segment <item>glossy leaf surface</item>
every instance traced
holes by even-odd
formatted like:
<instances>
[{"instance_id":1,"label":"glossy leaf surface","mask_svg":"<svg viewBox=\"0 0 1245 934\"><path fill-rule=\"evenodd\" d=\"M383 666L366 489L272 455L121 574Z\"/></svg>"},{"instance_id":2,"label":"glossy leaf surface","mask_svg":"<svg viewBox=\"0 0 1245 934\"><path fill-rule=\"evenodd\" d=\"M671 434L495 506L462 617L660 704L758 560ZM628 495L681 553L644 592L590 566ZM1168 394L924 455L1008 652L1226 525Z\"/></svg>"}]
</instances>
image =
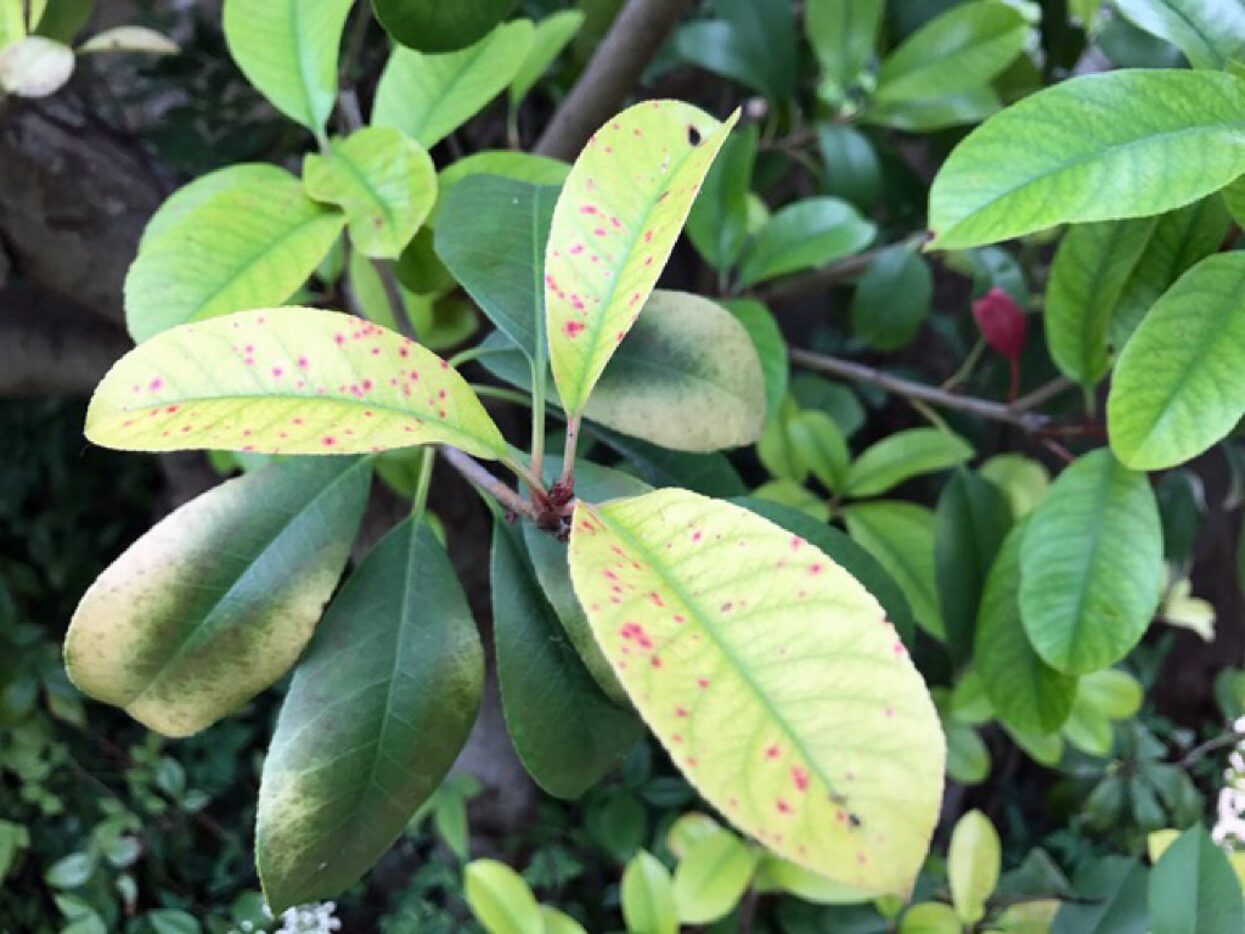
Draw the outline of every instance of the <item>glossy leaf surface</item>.
<instances>
[{"instance_id":1,"label":"glossy leaf surface","mask_svg":"<svg viewBox=\"0 0 1245 934\"><path fill-rule=\"evenodd\" d=\"M461 49L478 41L503 19L515 5L515 0L458 0L448 3L443 0L372 0L372 6L377 18L392 37L403 46L433 53L446 53Z\"/></svg>"}]
</instances>

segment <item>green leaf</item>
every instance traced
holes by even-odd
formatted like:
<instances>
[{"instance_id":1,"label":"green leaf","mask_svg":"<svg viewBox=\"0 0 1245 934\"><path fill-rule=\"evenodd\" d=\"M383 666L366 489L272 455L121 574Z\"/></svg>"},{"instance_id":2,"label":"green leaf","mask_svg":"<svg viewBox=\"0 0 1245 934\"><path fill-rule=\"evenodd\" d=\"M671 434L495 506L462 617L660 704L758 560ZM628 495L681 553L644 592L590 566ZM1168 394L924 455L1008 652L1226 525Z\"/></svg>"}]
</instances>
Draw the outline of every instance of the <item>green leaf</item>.
<instances>
[{"instance_id":1,"label":"green leaf","mask_svg":"<svg viewBox=\"0 0 1245 934\"><path fill-rule=\"evenodd\" d=\"M290 174L280 167L267 163L239 163L222 168L204 175L181 187L162 203L145 227L139 249L145 247L163 233L176 227L193 215L198 208L221 192L237 189L265 190L266 186L289 187Z\"/></svg>"},{"instance_id":2,"label":"green leaf","mask_svg":"<svg viewBox=\"0 0 1245 934\"><path fill-rule=\"evenodd\" d=\"M437 254L491 321L522 349L529 361L543 359L544 258L554 206L560 189L491 175L474 175L461 180L442 200L435 243Z\"/></svg>"},{"instance_id":3,"label":"green leaf","mask_svg":"<svg viewBox=\"0 0 1245 934\"><path fill-rule=\"evenodd\" d=\"M146 726L171 737L194 734L238 707L281 677L301 653L344 566L368 496L371 471L363 461L334 458L287 460L220 485L177 510L137 541L97 579L79 604L65 640L65 663L75 686L92 697L121 707Z\"/></svg>"},{"instance_id":4,"label":"green leaf","mask_svg":"<svg viewBox=\"0 0 1245 934\"><path fill-rule=\"evenodd\" d=\"M540 910L544 927L544 934L586 934L585 929L571 916L549 905L541 905Z\"/></svg>"},{"instance_id":5,"label":"green leaf","mask_svg":"<svg viewBox=\"0 0 1245 934\"><path fill-rule=\"evenodd\" d=\"M32 31L36 33L61 42L70 43L86 25L90 18L94 9L94 0L48 0ZM35 6L31 5L31 19L35 22ZM15 0L19 6L21 0Z\"/></svg>"},{"instance_id":6,"label":"green leaf","mask_svg":"<svg viewBox=\"0 0 1245 934\"><path fill-rule=\"evenodd\" d=\"M805 31L826 77L832 80L839 89L846 89L861 75L873 56L883 10L883 0L809 0L805 5Z\"/></svg>"},{"instance_id":7,"label":"green leaf","mask_svg":"<svg viewBox=\"0 0 1245 934\"><path fill-rule=\"evenodd\" d=\"M653 486L678 486L709 496L721 497L740 496L746 492L746 488L738 473L728 458L720 454L693 454L668 450L594 425L590 433L624 457L628 466L643 480Z\"/></svg>"},{"instance_id":8,"label":"green leaf","mask_svg":"<svg viewBox=\"0 0 1245 934\"><path fill-rule=\"evenodd\" d=\"M343 30L353 0L328 0L310 5L298 0L224 0L223 29L230 53L245 76L279 111L318 135L323 134L325 125L336 103L338 58Z\"/></svg>"},{"instance_id":9,"label":"green leaf","mask_svg":"<svg viewBox=\"0 0 1245 934\"><path fill-rule=\"evenodd\" d=\"M952 475L939 497L935 518L935 565L940 608L949 652L954 663L963 667L971 659L979 611L987 576L1012 523L1010 508L1004 496L990 482L962 468Z\"/></svg>"},{"instance_id":10,"label":"green leaf","mask_svg":"<svg viewBox=\"0 0 1245 934\"><path fill-rule=\"evenodd\" d=\"M1004 453L990 458L981 465L978 471L980 475L1002 490L1008 499L1013 518L1018 521L1028 515L1044 498L1050 483L1050 473L1042 463L1020 454Z\"/></svg>"},{"instance_id":11,"label":"green leaf","mask_svg":"<svg viewBox=\"0 0 1245 934\"><path fill-rule=\"evenodd\" d=\"M435 167L424 149L394 129L369 126L344 139L333 139L327 155L308 154L304 164L304 186L308 195L318 201L339 206L346 214L352 244L362 253L374 258L397 259L433 208L437 196Z\"/></svg>"},{"instance_id":12,"label":"green leaf","mask_svg":"<svg viewBox=\"0 0 1245 934\"><path fill-rule=\"evenodd\" d=\"M515 0L456 0L452 4L439 0L372 0L373 11L387 32L401 45L427 53L448 53L470 46L482 38L507 16L515 4Z\"/></svg>"},{"instance_id":13,"label":"green leaf","mask_svg":"<svg viewBox=\"0 0 1245 934\"><path fill-rule=\"evenodd\" d=\"M817 137L824 167L823 193L847 200L863 212L870 212L878 201L882 187L882 168L878 154L870 138L854 126L834 123L822 123L817 128ZM856 0L846 0L844 6L848 8L859 6Z\"/></svg>"},{"instance_id":14,"label":"green leaf","mask_svg":"<svg viewBox=\"0 0 1245 934\"><path fill-rule=\"evenodd\" d=\"M1088 388L1097 384L1109 368L1109 330L1113 312L1155 229L1155 217L1072 226L1061 242L1053 263L1046 297L1045 326L1047 344L1053 360L1064 375Z\"/></svg>"},{"instance_id":15,"label":"green leaf","mask_svg":"<svg viewBox=\"0 0 1245 934\"><path fill-rule=\"evenodd\" d=\"M1050 667L1034 650L1021 619L1019 600L1021 580L1020 551L1026 528L1018 524L1007 536L990 571L982 594L973 653L974 664L996 714L1001 721L1017 731L1045 735L1057 730L1068 718L1077 690L1077 680Z\"/></svg>"},{"instance_id":16,"label":"green leaf","mask_svg":"<svg viewBox=\"0 0 1245 934\"><path fill-rule=\"evenodd\" d=\"M1231 220L1220 198L1211 196L1158 218L1148 243L1127 282L1111 315L1109 334L1110 343L1117 351L1123 348L1152 306L1182 274L1202 259L1218 251L1230 229Z\"/></svg>"},{"instance_id":17,"label":"green leaf","mask_svg":"<svg viewBox=\"0 0 1245 934\"><path fill-rule=\"evenodd\" d=\"M641 849L628 864L622 876L620 895L622 910L628 931L641 932L648 934L677 934L679 927L679 916L670 874L664 865L649 853Z\"/></svg>"},{"instance_id":18,"label":"green leaf","mask_svg":"<svg viewBox=\"0 0 1245 934\"><path fill-rule=\"evenodd\" d=\"M584 23L585 13L581 10L562 10L546 17L536 24L530 48L518 71L510 83L509 94L511 105L516 107L526 96L574 37Z\"/></svg>"},{"instance_id":19,"label":"green leaf","mask_svg":"<svg viewBox=\"0 0 1245 934\"><path fill-rule=\"evenodd\" d=\"M248 309L278 305L286 301L305 283L332 248L344 225L344 215L311 201L296 178L276 168L262 171L255 167L228 179L214 178L217 191L192 186L171 200L171 215L156 215L156 233L148 232L125 281L126 326L139 344L171 327Z\"/></svg>"},{"instance_id":20,"label":"green leaf","mask_svg":"<svg viewBox=\"0 0 1245 934\"><path fill-rule=\"evenodd\" d=\"M462 50L439 54L427 54L407 48L395 48L384 70L377 89L372 121L374 125L399 129L426 148L430 149L481 110L507 87L521 68L531 46L534 28L530 20L523 19L500 26Z\"/></svg>"},{"instance_id":21,"label":"green leaf","mask_svg":"<svg viewBox=\"0 0 1245 934\"><path fill-rule=\"evenodd\" d=\"M794 509L820 523L826 523L831 518L831 505L817 494L796 482L786 479L778 479L764 484L753 490L751 495L759 500Z\"/></svg>"},{"instance_id":22,"label":"green leaf","mask_svg":"<svg viewBox=\"0 0 1245 934\"><path fill-rule=\"evenodd\" d=\"M4 880L14 865L19 854L28 848L30 843L29 832L25 826L8 820L0 820L0 881Z\"/></svg>"},{"instance_id":23,"label":"green leaf","mask_svg":"<svg viewBox=\"0 0 1245 934\"><path fill-rule=\"evenodd\" d=\"M28 25L23 0L0 0L0 50L24 38L28 32Z\"/></svg>"},{"instance_id":24,"label":"green leaf","mask_svg":"<svg viewBox=\"0 0 1245 934\"><path fill-rule=\"evenodd\" d=\"M694 247L707 262L721 273L727 272L738 261L748 236L749 207L748 203L758 146L758 133L756 127L747 127L726 141L718 158L710 169L688 217L687 232Z\"/></svg>"},{"instance_id":25,"label":"green leaf","mask_svg":"<svg viewBox=\"0 0 1245 934\"><path fill-rule=\"evenodd\" d=\"M962 934L963 927L955 911L951 906L938 902L923 902L910 907L903 915L899 928L899 934Z\"/></svg>"},{"instance_id":26,"label":"green leaf","mask_svg":"<svg viewBox=\"0 0 1245 934\"><path fill-rule=\"evenodd\" d=\"M973 449L966 441L950 432L935 428L920 428L901 431L889 436L867 448L852 465L848 473L846 494L857 498L877 495L885 492L913 477L949 469L965 462L973 456Z\"/></svg>"},{"instance_id":27,"label":"green leaf","mask_svg":"<svg viewBox=\"0 0 1245 934\"><path fill-rule=\"evenodd\" d=\"M974 785L982 783L989 777L991 766L990 751L975 728L954 719L946 719L943 723L947 746L946 772L954 781L967 785Z\"/></svg>"},{"instance_id":28,"label":"green leaf","mask_svg":"<svg viewBox=\"0 0 1245 934\"><path fill-rule=\"evenodd\" d=\"M818 197L799 201L780 210L768 221L745 251L739 269L739 287L744 288L784 275L822 266L855 253L869 245L877 233L873 223L861 217L851 204L836 198Z\"/></svg>"},{"instance_id":29,"label":"green leaf","mask_svg":"<svg viewBox=\"0 0 1245 934\"><path fill-rule=\"evenodd\" d=\"M567 544L526 522L523 526L523 537L531 563L544 594L583 663L605 695L617 704L628 708L630 703L613 670L594 638L587 618L575 595L570 577ZM626 496L641 495L651 489L647 484L625 473L581 460L576 463L576 494L592 503ZM546 458L546 480L551 483L560 475L561 458Z\"/></svg>"},{"instance_id":30,"label":"green leaf","mask_svg":"<svg viewBox=\"0 0 1245 934\"><path fill-rule=\"evenodd\" d=\"M732 820L781 855L834 880L874 892L908 893L923 859L940 800L943 747L932 702L884 610L855 579L808 542L739 507L680 490L665 490L592 507L580 500L572 524L570 559L573 582L599 642L639 711L697 790Z\"/></svg>"},{"instance_id":31,"label":"green leaf","mask_svg":"<svg viewBox=\"0 0 1245 934\"><path fill-rule=\"evenodd\" d=\"M467 178L476 175L493 175L542 186L562 186L570 172L570 165L559 160L528 153L504 150L489 150L472 154L454 162L442 170L438 177L439 188L443 201L457 184ZM436 211L430 224L435 223Z\"/></svg>"},{"instance_id":32,"label":"green leaf","mask_svg":"<svg viewBox=\"0 0 1245 934\"><path fill-rule=\"evenodd\" d=\"M502 863L488 859L474 861L466 867L464 874L465 895L472 912L488 934L544 934L544 920L534 896L527 884L514 870Z\"/></svg>"},{"instance_id":33,"label":"green leaf","mask_svg":"<svg viewBox=\"0 0 1245 934\"><path fill-rule=\"evenodd\" d=\"M1242 902L1241 886L1223 850L1215 843L1202 825L1198 823L1183 833L1166 851L1156 863L1150 876L1149 889L1150 926L1158 934L1234 934L1245 928L1245 906Z\"/></svg>"},{"instance_id":34,"label":"green leaf","mask_svg":"<svg viewBox=\"0 0 1245 934\"><path fill-rule=\"evenodd\" d=\"M786 342L774 316L764 304L752 299L734 299L721 303L743 326L751 339L761 365L765 387L767 421L775 417L787 392L790 370Z\"/></svg>"},{"instance_id":35,"label":"green leaf","mask_svg":"<svg viewBox=\"0 0 1245 934\"><path fill-rule=\"evenodd\" d=\"M826 413L815 410L802 410L795 413L787 420L786 431L792 449L802 468L807 469L829 491L834 492L844 489L849 471L850 457L846 442L836 422Z\"/></svg>"},{"instance_id":36,"label":"green leaf","mask_svg":"<svg viewBox=\"0 0 1245 934\"><path fill-rule=\"evenodd\" d=\"M881 64L875 98L883 102L942 98L973 91L988 83L1007 68L1022 50L1028 33L1028 27L1022 14L1014 7L998 0L977 0L955 6L931 20L902 42Z\"/></svg>"},{"instance_id":37,"label":"green leaf","mask_svg":"<svg viewBox=\"0 0 1245 934\"><path fill-rule=\"evenodd\" d=\"M913 245L898 244L885 249L878 253L858 282L852 303L852 327L856 335L872 348L885 351L897 350L910 342L915 336L929 312L933 291L933 282L929 267Z\"/></svg>"},{"instance_id":38,"label":"green leaf","mask_svg":"<svg viewBox=\"0 0 1245 934\"><path fill-rule=\"evenodd\" d=\"M483 687L483 654L467 601L446 553L428 524L407 520L390 531L357 568L330 606L295 674L264 763L257 822L257 862L266 897L274 911L337 895L352 886L398 838L415 810L436 790L460 751L475 720Z\"/></svg>"},{"instance_id":39,"label":"green leaf","mask_svg":"<svg viewBox=\"0 0 1245 934\"><path fill-rule=\"evenodd\" d=\"M1029 96L986 122L955 148L937 176L930 194L930 225L936 236L932 249L961 249L1007 239L1062 224L1154 215L1179 207L1218 190L1245 171L1245 82L1228 74L1205 72L1124 70L1075 78ZM1153 185L1154 172L1163 171L1163 185Z\"/></svg>"},{"instance_id":40,"label":"green leaf","mask_svg":"<svg viewBox=\"0 0 1245 934\"><path fill-rule=\"evenodd\" d=\"M989 819L980 810L971 810L958 820L953 831L948 854L948 877L953 902L958 915L965 925L974 925L984 917L986 903L997 885L1001 864L1001 845L997 831Z\"/></svg>"},{"instance_id":41,"label":"green leaf","mask_svg":"<svg viewBox=\"0 0 1245 934\"><path fill-rule=\"evenodd\" d=\"M59 889L74 889L85 885L95 873L97 866L95 858L86 852L68 854L55 861L43 875L49 886Z\"/></svg>"},{"instance_id":42,"label":"green leaf","mask_svg":"<svg viewBox=\"0 0 1245 934\"><path fill-rule=\"evenodd\" d=\"M1021 570L1020 608L1024 626L1037 653L1052 667L1069 674L1082 674L1109 666L1124 656L1141 639L1156 609L1163 575L1161 524L1155 499L1145 475L1128 471L1104 448L1084 455L1063 471L1029 521L1020 552Z\"/></svg>"},{"instance_id":43,"label":"green leaf","mask_svg":"<svg viewBox=\"0 0 1245 934\"><path fill-rule=\"evenodd\" d=\"M983 87L948 96L907 100L883 100L872 103L862 115L864 121L914 133L927 133L950 127L979 123L1002 109L1004 103L992 87Z\"/></svg>"},{"instance_id":44,"label":"green leaf","mask_svg":"<svg viewBox=\"0 0 1245 934\"><path fill-rule=\"evenodd\" d=\"M1245 175L1223 189L1220 193L1223 202L1233 219L1239 226L1245 223Z\"/></svg>"},{"instance_id":45,"label":"green leaf","mask_svg":"<svg viewBox=\"0 0 1245 934\"><path fill-rule=\"evenodd\" d=\"M573 166L555 210L546 256L545 292L548 342L555 380L567 415L578 417L612 355L635 322L668 259L700 185L739 114L721 124L692 106L674 101L651 101L628 108L598 131Z\"/></svg>"},{"instance_id":46,"label":"green leaf","mask_svg":"<svg viewBox=\"0 0 1245 934\"><path fill-rule=\"evenodd\" d=\"M752 443L761 435L766 405L765 380L755 348L748 333L734 316L712 301L690 293L657 290L652 292L632 330L611 360L585 409L586 416L611 428L673 450L705 453Z\"/></svg>"},{"instance_id":47,"label":"green leaf","mask_svg":"<svg viewBox=\"0 0 1245 934\"><path fill-rule=\"evenodd\" d=\"M1124 17L1135 25L1180 49L1195 68L1224 70L1233 60L1245 60L1245 9L1238 0L1116 0L1116 6Z\"/></svg>"},{"instance_id":48,"label":"green leaf","mask_svg":"<svg viewBox=\"0 0 1245 934\"><path fill-rule=\"evenodd\" d=\"M943 640L944 632L935 580L935 515L924 507L902 502L879 501L848 506L843 509L843 518L851 537L871 554L893 578L906 597L918 626L936 639Z\"/></svg>"},{"instance_id":49,"label":"green leaf","mask_svg":"<svg viewBox=\"0 0 1245 934\"><path fill-rule=\"evenodd\" d=\"M815 520L796 510L755 498L739 497L733 501L806 540L829 556L862 584L880 603L904 644L911 647L915 644L915 625L908 601L900 587L877 559L851 538L826 523Z\"/></svg>"},{"instance_id":50,"label":"green leaf","mask_svg":"<svg viewBox=\"0 0 1245 934\"><path fill-rule=\"evenodd\" d=\"M1085 862L1075 876L1074 887L1079 901L1063 903L1051 929L1051 934L1145 934L1150 930L1146 902L1148 870L1135 859L1108 854Z\"/></svg>"},{"instance_id":51,"label":"green leaf","mask_svg":"<svg viewBox=\"0 0 1245 934\"><path fill-rule=\"evenodd\" d=\"M598 782L640 738L643 727L631 712L613 704L603 694L572 645L566 639L560 621L545 597L520 540L514 531L499 522L494 527L491 564L494 634L500 689L507 728L525 768L545 791L557 797L575 799Z\"/></svg>"},{"instance_id":52,"label":"green leaf","mask_svg":"<svg viewBox=\"0 0 1245 934\"><path fill-rule=\"evenodd\" d=\"M124 450L166 451L205 448L276 454L327 454L364 453L425 443L449 443L473 455L495 459L507 456L507 444L467 382L440 358L402 336L345 314L292 307L252 311L183 326L161 333L124 356L97 387L87 414L86 436L96 444Z\"/></svg>"},{"instance_id":53,"label":"green leaf","mask_svg":"<svg viewBox=\"0 0 1245 934\"><path fill-rule=\"evenodd\" d=\"M1245 413L1245 254L1233 252L1208 257L1183 275L1147 314L1118 361L1108 403L1108 424L1112 449L1124 464L1135 469L1165 469L1193 458L1226 436Z\"/></svg>"},{"instance_id":54,"label":"green leaf","mask_svg":"<svg viewBox=\"0 0 1245 934\"><path fill-rule=\"evenodd\" d=\"M725 829L719 829L693 842L675 869L673 884L673 893L680 921L691 926L709 924L725 917L735 908L749 886L758 863L758 853L747 846L739 837Z\"/></svg>"},{"instance_id":55,"label":"green leaf","mask_svg":"<svg viewBox=\"0 0 1245 934\"><path fill-rule=\"evenodd\" d=\"M713 6L721 19L687 24L676 34L674 45L681 57L709 71L742 83L775 102L790 100L796 90L798 71L798 52L791 4L783 0L714 0Z\"/></svg>"}]
</instances>

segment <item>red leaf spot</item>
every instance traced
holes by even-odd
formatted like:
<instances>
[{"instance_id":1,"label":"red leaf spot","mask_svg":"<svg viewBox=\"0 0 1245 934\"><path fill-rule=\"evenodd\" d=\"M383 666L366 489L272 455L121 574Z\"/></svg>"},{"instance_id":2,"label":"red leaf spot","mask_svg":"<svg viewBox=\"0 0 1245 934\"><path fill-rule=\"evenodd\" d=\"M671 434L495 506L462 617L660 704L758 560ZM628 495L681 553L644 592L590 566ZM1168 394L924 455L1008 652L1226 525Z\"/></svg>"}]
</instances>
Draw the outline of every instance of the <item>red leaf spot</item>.
<instances>
[{"instance_id":1,"label":"red leaf spot","mask_svg":"<svg viewBox=\"0 0 1245 934\"><path fill-rule=\"evenodd\" d=\"M805 769L798 767L793 767L791 771L793 781L797 789L802 792L807 791L809 783L809 777L808 773Z\"/></svg>"},{"instance_id":2,"label":"red leaf spot","mask_svg":"<svg viewBox=\"0 0 1245 934\"><path fill-rule=\"evenodd\" d=\"M784 814L791 814L792 810L791 805L783 799L780 798L776 800L776 807L779 813Z\"/></svg>"},{"instance_id":3,"label":"red leaf spot","mask_svg":"<svg viewBox=\"0 0 1245 934\"><path fill-rule=\"evenodd\" d=\"M335 446L337 442L335 438L331 436L324 436L321 442L324 447L331 447Z\"/></svg>"},{"instance_id":4,"label":"red leaf spot","mask_svg":"<svg viewBox=\"0 0 1245 934\"><path fill-rule=\"evenodd\" d=\"M572 321L568 321L563 328L564 332L569 338L574 339L584 330L585 326L582 322Z\"/></svg>"},{"instance_id":5,"label":"red leaf spot","mask_svg":"<svg viewBox=\"0 0 1245 934\"><path fill-rule=\"evenodd\" d=\"M148 387L150 391L155 392L163 388L164 382L162 378L158 377L152 379Z\"/></svg>"},{"instance_id":6,"label":"red leaf spot","mask_svg":"<svg viewBox=\"0 0 1245 934\"><path fill-rule=\"evenodd\" d=\"M776 744L771 744L765 751L765 758L768 760L773 760L778 758L780 754L780 747Z\"/></svg>"}]
</instances>

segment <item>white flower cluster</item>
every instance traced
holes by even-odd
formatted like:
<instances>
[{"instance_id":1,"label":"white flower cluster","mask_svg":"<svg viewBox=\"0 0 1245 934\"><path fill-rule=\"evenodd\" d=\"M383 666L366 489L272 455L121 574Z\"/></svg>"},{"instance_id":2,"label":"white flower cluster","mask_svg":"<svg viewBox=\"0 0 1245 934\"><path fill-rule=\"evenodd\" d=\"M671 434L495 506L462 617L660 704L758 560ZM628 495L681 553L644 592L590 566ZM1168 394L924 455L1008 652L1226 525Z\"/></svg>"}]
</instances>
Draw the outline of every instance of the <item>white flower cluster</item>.
<instances>
[{"instance_id":1,"label":"white flower cluster","mask_svg":"<svg viewBox=\"0 0 1245 934\"><path fill-rule=\"evenodd\" d=\"M1222 846L1234 848L1245 848L1245 738L1242 738L1228 758L1228 768L1224 771L1225 783L1219 794L1217 805L1217 820L1212 832L1213 840ZM1245 716L1234 721L1233 728L1236 733L1245 737Z\"/></svg>"},{"instance_id":2,"label":"white flower cluster","mask_svg":"<svg viewBox=\"0 0 1245 934\"><path fill-rule=\"evenodd\" d=\"M277 934L328 934L341 930L341 921L335 917L336 903L331 901L300 906L286 910L281 916L282 926L277 930Z\"/></svg>"}]
</instances>

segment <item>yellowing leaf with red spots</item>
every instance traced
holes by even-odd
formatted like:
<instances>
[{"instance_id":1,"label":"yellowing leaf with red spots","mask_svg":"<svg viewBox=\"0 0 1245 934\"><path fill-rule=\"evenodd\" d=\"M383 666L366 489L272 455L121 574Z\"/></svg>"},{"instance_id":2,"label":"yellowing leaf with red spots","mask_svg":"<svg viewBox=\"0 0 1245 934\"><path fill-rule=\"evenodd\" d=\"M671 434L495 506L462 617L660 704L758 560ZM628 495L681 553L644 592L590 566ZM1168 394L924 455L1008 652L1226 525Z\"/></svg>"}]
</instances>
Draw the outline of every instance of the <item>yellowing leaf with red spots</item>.
<instances>
[{"instance_id":1,"label":"yellowing leaf with red spots","mask_svg":"<svg viewBox=\"0 0 1245 934\"><path fill-rule=\"evenodd\" d=\"M456 370L428 350L401 335L350 315L307 308L289 307L245 312L176 327L146 341L115 364L96 390L87 414L86 435L95 444L125 450L163 451L205 448L275 454L328 454L365 453L429 443L447 443L480 457L497 459L506 456L506 443L474 392Z\"/></svg>"},{"instance_id":2,"label":"yellowing leaf with red spots","mask_svg":"<svg viewBox=\"0 0 1245 934\"><path fill-rule=\"evenodd\" d=\"M857 581L813 545L744 509L682 490L668 489L595 506L577 505L570 543L571 578L598 641L636 707L694 786L739 827L784 857L833 880L872 893L908 894L926 853L942 796L945 742L929 693L880 605Z\"/></svg>"},{"instance_id":3,"label":"yellowing leaf with red spots","mask_svg":"<svg viewBox=\"0 0 1245 934\"><path fill-rule=\"evenodd\" d=\"M579 414L612 354L635 321L662 272L708 170L738 117L738 112L722 124L695 107L680 102L656 100L633 106L599 129L571 169L555 211L546 252L545 293L548 340L553 373L566 412Z\"/></svg>"}]
</instances>

